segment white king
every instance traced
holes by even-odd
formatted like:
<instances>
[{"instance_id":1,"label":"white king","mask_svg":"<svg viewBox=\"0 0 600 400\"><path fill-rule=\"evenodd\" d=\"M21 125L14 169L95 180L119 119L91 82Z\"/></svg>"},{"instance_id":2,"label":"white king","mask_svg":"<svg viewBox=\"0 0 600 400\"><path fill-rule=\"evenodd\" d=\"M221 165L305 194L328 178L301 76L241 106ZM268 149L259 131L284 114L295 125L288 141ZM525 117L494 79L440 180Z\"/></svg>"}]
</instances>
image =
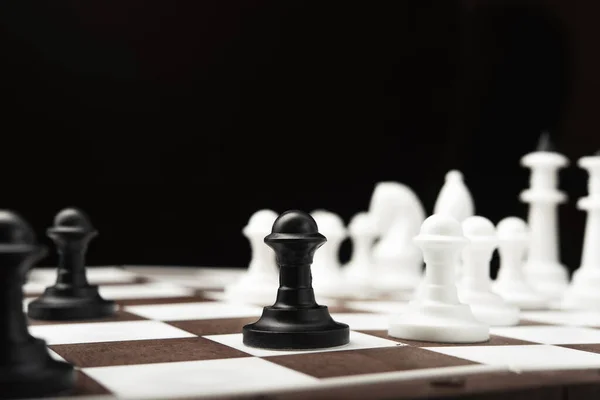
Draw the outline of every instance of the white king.
<instances>
[{"instance_id":1,"label":"white king","mask_svg":"<svg viewBox=\"0 0 600 400\"><path fill-rule=\"evenodd\" d=\"M530 228L530 244L528 256L524 268L525 276L533 287L541 293L551 298L557 298L563 294L568 284L568 272L565 266L560 263L558 242L559 243L557 206L567 200L567 196L562 192L558 190L558 170L568 165L569 161L566 157L553 150L548 134L544 133L541 138L536 151L525 155L521 160L522 165L531 169L530 188L522 192L520 197L522 201L529 204L528 224Z\"/></svg>"},{"instance_id":2,"label":"white king","mask_svg":"<svg viewBox=\"0 0 600 400\"><path fill-rule=\"evenodd\" d=\"M582 157L578 163L580 167L587 170L589 175L588 186L588 196L579 199L577 204L578 208L587 212L587 216L581 264L580 268L574 273L571 285L565 296L563 303L563 308L580 309L600 309L600 293L598 289L600 284L600 229L600 152L592 156Z\"/></svg>"}]
</instances>

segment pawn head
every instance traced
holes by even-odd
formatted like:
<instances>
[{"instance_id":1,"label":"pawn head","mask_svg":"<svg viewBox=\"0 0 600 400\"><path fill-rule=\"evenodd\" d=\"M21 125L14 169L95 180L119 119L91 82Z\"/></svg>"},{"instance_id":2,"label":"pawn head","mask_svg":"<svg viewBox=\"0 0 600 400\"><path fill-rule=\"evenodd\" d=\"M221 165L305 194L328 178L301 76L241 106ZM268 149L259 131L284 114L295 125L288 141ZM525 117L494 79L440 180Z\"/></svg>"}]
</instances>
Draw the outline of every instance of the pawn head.
<instances>
[{"instance_id":1,"label":"pawn head","mask_svg":"<svg viewBox=\"0 0 600 400\"><path fill-rule=\"evenodd\" d=\"M26 247L35 246L36 244L35 234L30 226L22 217L15 213L7 210L0 210L0 246L22 246Z\"/></svg>"},{"instance_id":2,"label":"pawn head","mask_svg":"<svg viewBox=\"0 0 600 400\"><path fill-rule=\"evenodd\" d=\"M267 245L271 247L275 251L278 263L282 265L307 264L312 263L314 253L327 239L323 235L319 233L317 223L311 215L302 211L296 210L291 210L283 213L277 218L273 224L271 234L267 235L264 240Z\"/></svg>"},{"instance_id":3,"label":"pawn head","mask_svg":"<svg viewBox=\"0 0 600 400\"><path fill-rule=\"evenodd\" d=\"M421 226L419 234L414 239L417 244L421 246L450 244L448 245L458 244L462 245L466 244L467 240L463 235L461 225L455 218L447 214L434 214L425 219L425 220Z\"/></svg>"},{"instance_id":4,"label":"pawn head","mask_svg":"<svg viewBox=\"0 0 600 400\"><path fill-rule=\"evenodd\" d=\"M249 234L256 233L267 234L272 227L274 222L277 218L278 214L274 211L269 209L262 209L255 212L250 218L247 224L243 229L243 233L247 235Z\"/></svg>"},{"instance_id":5,"label":"pawn head","mask_svg":"<svg viewBox=\"0 0 600 400\"><path fill-rule=\"evenodd\" d=\"M377 232L377 226L373 217L366 212L359 212L353 216L348 226L351 233L356 234L364 234L375 235Z\"/></svg>"},{"instance_id":6,"label":"pawn head","mask_svg":"<svg viewBox=\"0 0 600 400\"><path fill-rule=\"evenodd\" d=\"M310 214L297 210L290 210L279 215L273 224L272 229L272 234L277 234L293 236L303 236L317 234L318 232L318 227L316 221Z\"/></svg>"},{"instance_id":7,"label":"pawn head","mask_svg":"<svg viewBox=\"0 0 600 400\"><path fill-rule=\"evenodd\" d=\"M514 216L510 216L503 219L497 224L497 235L500 240L526 240L529 233L529 229L527 223L522 219Z\"/></svg>"},{"instance_id":8,"label":"pawn head","mask_svg":"<svg viewBox=\"0 0 600 400\"><path fill-rule=\"evenodd\" d=\"M421 226L420 234L430 236L442 236L449 237L462 236L462 231L460 223L454 218L446 214L434 214L426 219Z\"/></svg>"},{"instance_id":9,"label":"pawn head","mask_svg":"<svg viewBox=\"0 0 600 400\"><path fill-rule=\"evenodd\" d=\"M54 228L77 228L90 231L94 229L89 218L83 211L76 208L67 208L62 210L55 216L54 221Z\"/></svg>"},{"instance_id":10,"label":"pawn head","mask_svg":"<svg viewBox=\"0 0 600 400\"><path fill-rule=\"evenodd\" d=\"M465 219L462 224L462 229L463 233L468 239L473 240L493 239L496 235L496 231L495 227L491 221L484 217L480 216L472 216Z\"/></svg>"},{"instance_id":11,"label":"pawn head","mask_svg":"<svg viewBox=\"0 0 600 400\"><path fill-rule=\"evenodd\" d=\"M46 247L38 245L34 232L31 227L20 215L8 210L0 210L0 254L9 258L3 258L4 262L17 264L21 267L28 268L35 262L46 256L47 252Z\"/></svg>"},{"instance_id":12,"label":"pawn head","mask_svg":"<svg viewBox=\"0 0 600 400\"><path fill-rule=\"evenodd\" d=\"M319 209L312 212L311 215L320 228L321 231L331 238L334 237L344 237L346 234L346 230L344 222L340 216L334 213L327 210Z\"/></svg>"}]
</instances>

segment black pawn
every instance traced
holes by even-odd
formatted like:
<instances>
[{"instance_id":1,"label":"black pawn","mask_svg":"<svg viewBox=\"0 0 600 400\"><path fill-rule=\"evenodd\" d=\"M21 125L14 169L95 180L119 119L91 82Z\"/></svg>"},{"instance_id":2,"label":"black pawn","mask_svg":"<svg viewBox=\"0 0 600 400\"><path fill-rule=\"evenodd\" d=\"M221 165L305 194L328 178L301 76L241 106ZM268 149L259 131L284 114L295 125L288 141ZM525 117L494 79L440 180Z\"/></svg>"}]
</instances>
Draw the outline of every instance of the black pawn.
<instances>
[{"instance_id":1,"label":"black pawn","mask_svg":"<svg viewBox=\"0 0 600 400\"><path fill-rule=\"evenodd\" d=\"M114 302L103 299L100 295L97 287L88 283L86 275L85 256L89 242L97 233L89 219L82 211L72 208L61 210L54 219L54 226L48 229L47 234L55 243L59 257L58 272L57 280L55 285L47 288L42 296L29 304L28 309L28 314L30 318L42 320L67 320L94 319L111 316L116 312L116 306Z\"/></svg>"},{"instance_id":2,"label":"black pawn","mask_svg":"<svg viewBox=\"0 0 600 400\"><path fill-rule=\"evenodd\" d=\"M0 398L28 398L55 395L69 391L74 385L76 376L73 367L67 363L56 361L49 355L45 342L30 335L22 306L23 302L22 286L27 272L31 266L46 254L45 249L37 245L32 230L22 218L12 212L0 210L0 291L2 295L0 299Z\"/></svg>"},{"instance_id":3,"label":"black pawn","mask_svg":"<svg viewBox=\"0 0 600 400\"><path fill-rule=\"evenodd\" d=\"M311 266L315 251L326 242L326 238L318 232L316 221L308 214L301 211L293 210L282 213L273 224L272 233L265 237L264 242L275 251L280 273L280 283L275 304L264 308L261 318L256 322L243 327L243 343L252 347L283 350L327 348L341 346L349 343L349 325L333 321L327 307L316 303L312 285Z\"/></svg>"}]
</instances>

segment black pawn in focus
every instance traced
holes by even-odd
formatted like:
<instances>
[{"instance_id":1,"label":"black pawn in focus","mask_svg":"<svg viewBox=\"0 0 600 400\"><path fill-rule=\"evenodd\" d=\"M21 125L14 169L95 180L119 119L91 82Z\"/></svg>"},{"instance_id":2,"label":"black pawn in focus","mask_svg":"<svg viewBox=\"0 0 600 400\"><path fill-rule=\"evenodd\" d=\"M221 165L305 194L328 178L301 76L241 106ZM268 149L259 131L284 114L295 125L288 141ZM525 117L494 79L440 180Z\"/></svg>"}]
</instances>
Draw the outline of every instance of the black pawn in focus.
<instances>
[{"instance_id":1,"label":"black pawn in focus","mask_svg":"<svg viewBox=\"0 0 600 400\"><path fill-rule=\"evenodd\" d=\"M89 219L82 211L72 208L62 210L55 216L54 226L48 229L47 234L55 243L59 257L58 272L57 280L55 285L47 288L42 296L29 304L28 309L28 314L30 318L42 320L67 320L94 319L112 316L116 310L115 302L103 299L100 295L97 287L89 284L86 277L85 256L89 242L97 233Z\"/></svg>"},{"instance_id":2,"label":"black pawn in focus","mask_svg":"<svg viewBox=\"0 0 600 400\"><path fill-rule=\"evenodd\" d=\"M28 398L55 395L69 391L74 385L76 376L73 367L67 363L56 361L49 355L45 342L30 335L22 306L23 302L22 286L27 272L31 266L46 254L45 248L37 245L34 234L26 222L19 216L9 211L0 210L0 291L2 295L0 299L0 398Z\"/></svg>"},{"instance_id":3,"label":"black pawn in focus","mask_svg":"<svg viewBox=\"0 0 600 400\"><path fill-rule=\"evenodd\" d=\"M282 213L273 224L272 233L265 237L264 242L275 251L280 273L280 283L275 304L264 308L261 318L256 322L243 327L243 344L253 347L280 350L329 348L349 344L349 326L333 320L327 307L316 303L312 285L311 266L315 251L326 242L326 238L318 232L316 221L308 214L301 211L292 210Z\"/></svg>"}]
</instances>

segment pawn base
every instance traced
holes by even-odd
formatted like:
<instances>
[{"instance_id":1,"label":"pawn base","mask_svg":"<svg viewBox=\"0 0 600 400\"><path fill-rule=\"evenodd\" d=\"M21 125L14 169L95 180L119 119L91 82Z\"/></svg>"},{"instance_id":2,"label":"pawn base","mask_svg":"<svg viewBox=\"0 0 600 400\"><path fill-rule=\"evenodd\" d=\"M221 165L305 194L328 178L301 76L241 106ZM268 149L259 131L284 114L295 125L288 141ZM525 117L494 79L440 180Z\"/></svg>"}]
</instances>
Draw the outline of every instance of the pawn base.
<instances>
[{"instance_id":1,"label":"pawn base","mask_svg":"<svg viewBox=\"0 0 600 400\"><path fill-rule=\"evenodd\" d=\"M243 279L227 287L224 294L224 300L232 302L247 304L252 304L266 306L274 303L278 286L278 282L274 279L271 283L269 280L257 281L253 279Z\"/></svg>"},{"instance_id":2,"label":"pawn base","mask_svg":"<svg viewBox=\"0 0 600 400\"><path fill-rule=\"evenodd\" d=\"M461 302L470 305L471 310L476 319L491 326L513 326L518 324L520 317L520 311L518 307L509 304L502 299L499 295L492 292L483 291L479 292L469 291L463 288L459 294Z\"/></svg>"},{"instance_id":3,"label":"pawn base","mask_svg":"<svg viewBox=\"0 0 600 400\"><path fill-rule=\"evenodd\" d=\"M9 348L8 353L3 355L7 357L5 367L0 367L0 385L1 389L0 398L33 398L68 394L75 385L76 377L76 372L70 364L52 359L47 351L45 342L39 339L33 339L29 343Z\"/></svg>"},{"instance_id":4,"label":"pawn base","mask_svg":"<svg viewBox=\"0 0 600 400\"><path fill-rule=\"evenodd\" d=\"M422 265L411 260L399 260L390 264L386 262L375 266L376 275L371 278L373 287L380 293L393 293L399 291L410 291L416 289L423 280L424 272Z\"/></svg>"},{"instance_id":5,"label":"pawn base","mask_svg":"<svg viewBox=\"0 0 600 400\"><path fill-rule=\"evenodd\" d=\"M344 284L339 284L344 281L344 276L340 273L317 274L313 273L313 277L312 286L316 294L317 292L320 299L341 299L350 297L352 294L349 288Z\"/></svg>"},{"instance_id":6,"label":"pawn base","mask_svg":"<svg viewBox=\"0 0 600 400\"><path fill-rule=\"evenodd\" d=\"M47 288L43 295L29 304L27 313L30 318L40 320L71 320L96 319L108 317L114 315L117 309L116 302L103 299L99 294L96 286L88 286L74 290L66 290L54 287Z\"/></svg>"},{"instance_id":7,"label":"pawn base","mask_svg":"<svg viewBox=\"0 0 600 400\"><path fill-rule=\"evenodd\" d=\"M571 310L592 310L596 311L600 310L600 293L598 290L600 283L600 269L594 268L585 268L581 267L574 272L572 283L566 292L560 304L560 308Z\"/></svg>"},{"instance_id":8,"label":"pawn base","mask_svg":"<svg viewBox=\"0 0 600 400\"><path fill-rule=\"evenodd\" d=\"M266 349L281 350L305 350L338 347L343 346L349 343L349 325L337 322L332 319L326 306L318 306L311 308L284 309L273 307L264 307L263 316L255 323L244 326L243 331L243 343L247 346Z\"/></svg>"},{"instance_id":9,"label":"pawn base","mask_svg":"<svg viewBox=\"0 0 600 400\"><path fill-rule=\"evenodd\" d=\"M390 336L402 339L446 343L479 343L489 340L489 326L475 319L468 305L462 304L441 304L437 303L423 304L412 302L410 306L411 310L404 314L394 317L390 321L388 332Z\"/></svg>"},{"instance_id":10,"label":"pawn base","mask_svg":"<svg viewBox=\"0 0 600 400\"><path fill-rule=\"evenodd\" d=\"M68 394L70 390L74 387L76 379L75 371L69 364L62 362L53 360L49 360L43 370L36 370L34 373L21 371L9 372L1 372L0 381L0 387L3 387L2 392L2 397L18 399L29 398L34 398L51 395L59 395Z\"/></svg>"},{"instance_id":11,"label":"pawn base","mask_svg":"<svg viewBox=\"0 0 600 400\"><path fill-rule=\"evenodd\" d=\"M363 300L377 298L378 294L373 285L372 278L369 274L369 271L363 271L362 266L351 265L344 266L343 272L344 281L344 285L348 287L351 294L350 298Z\"/></svg>"},{"instance_id":12,"label":"pawn base","mask_svg":"<svg viewBox=\"0 0 600 400\"><path fill-rule=\"evenodd\" d=\"M540 310L548 308L549 302L546 298L536 292L530 287L526 283L518 281L513 283L509 282L505 283L497 281L493 286L493 290L503 298L508 303L520 308L522 310Z\"/></svg>"},{"instance_id":13,"label":"pawn base","mask_svg":"<svg viewBox=\"0 0 600 400\"><path fill-rule=\"evenodd\" d=\"M418 287L422 280L422 275L413 275L409 274L403 275L400 271L385 275L375 279L373 285L379 293L387 294L402 291L412 291Z\"/></svg>"},{"instance_id":14,"label":"pawn base","mask_svg":"<svg viewBox=\"0 0 600 400\"><path fill-rule=\"evenodd\" d=\"M542 295L551 299L556 299L562 297L569 284L569 276L565 267L559 264L526 264L524 273L527 281L531 284L534 289Z\"/></svg>"}]
</instances>

